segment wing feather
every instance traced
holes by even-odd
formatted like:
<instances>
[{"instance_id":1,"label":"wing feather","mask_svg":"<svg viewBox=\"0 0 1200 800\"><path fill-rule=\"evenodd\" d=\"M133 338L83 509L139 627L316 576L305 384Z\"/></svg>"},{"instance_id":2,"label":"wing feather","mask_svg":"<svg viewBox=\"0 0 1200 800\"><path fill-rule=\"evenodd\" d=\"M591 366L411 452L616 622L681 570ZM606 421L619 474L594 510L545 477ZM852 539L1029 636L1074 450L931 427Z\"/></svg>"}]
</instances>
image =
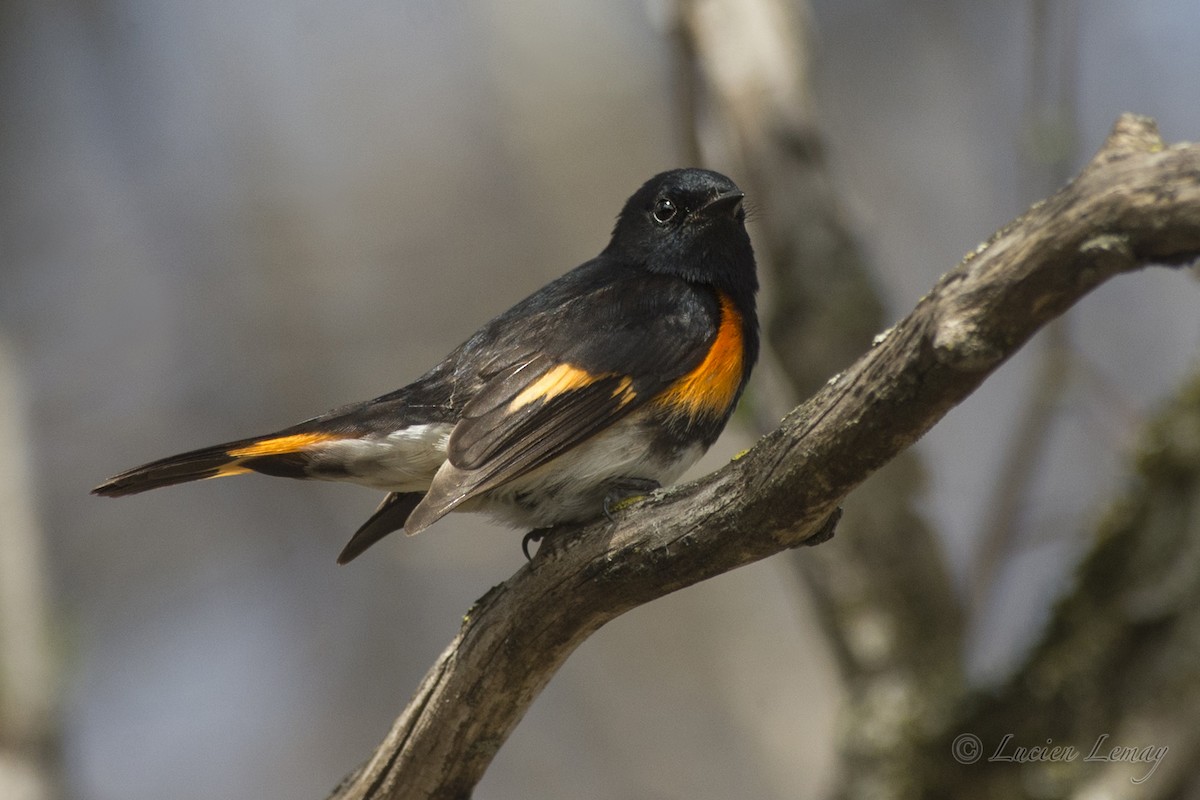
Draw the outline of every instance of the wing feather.
<instances>
[{"instance_id":1,"label":"wing feather","mask_svg":"<svg viewBox=\"0 0 1200 800\"><path fill-rule=\"evenodd\" d=\"M484 337L479 346L491 369L491 376L466 405L449 439L447 463L439 470L426 497L410 515L405 527L410 534L420 531L463 502L538 468L632 413L703 362L717 336L723 312L714 292L671 279L639 274L634 285L610 278L595 292L552 311L542 311L526 337L512 336L506 341L511 353L507 366L496 354L496 339ZM586 322L575 314L588 314Z\"/></svg>"}]
</instances>

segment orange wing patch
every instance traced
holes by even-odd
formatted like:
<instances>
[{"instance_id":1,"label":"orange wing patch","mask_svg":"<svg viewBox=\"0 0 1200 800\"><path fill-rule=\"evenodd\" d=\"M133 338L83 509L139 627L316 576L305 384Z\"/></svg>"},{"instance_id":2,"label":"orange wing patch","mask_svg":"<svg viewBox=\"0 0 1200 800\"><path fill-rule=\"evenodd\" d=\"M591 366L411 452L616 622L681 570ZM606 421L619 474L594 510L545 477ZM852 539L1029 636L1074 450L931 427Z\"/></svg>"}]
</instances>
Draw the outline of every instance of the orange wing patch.
<instances>
[{"instance_id":1,"label":"orange wing patch","mask_svg":"<svg viewBox=\"0 0 1200 800\"><path fill-rule=\"evenodd\" d=\"M614 389L611 396L619 399L620 406L624 406L636 398L637 394L632 388L632 379L626 375Z\"/></svg>"},{"instance_id":2,"label":"orange wing patch","mask_svg":"<svg viewBox=\"0 0 1200 800\"><path fill-rule=\"evenodd\" d=\"M508 409L510 413L538 400L547 402L557 396L572 390L583 388L599 380L615 377L615 373L594 374L565 363L554 367L519 393L509 404ZM628 405L638 394L632 389L632 379L626 375L619 382L610 395L618 399L621 406Z\"/></svg>"},{"instance_id":3,"label":"orange wing patch","mask_svg":"<svg viewBox=\"0 0 1200 800\"><path fill-rule=\"evenodd\" d=\"M741 382L743 373L744 345L742 331L742 319L731 299L722 293L720 297L721 319L717 335L700 365L678 380L659 397L658 401L675 411L695 417L705 413L723 415L733 401Z\"/></svg>"},{"instance_id":4,"label":"orange wing patch","mask_svg":"<svg viewBox=\"0 0 1200 800\"><path fill-rule=\"evenodd\" d=\"M307 433L268 438L243 447L229 450L226 455L235 458L247 458L260 456L279 455L295 452L313 444L340 439L345 437L324 433Z\"/></svg>"},{"instance_id":5,"label":"orange wing patch","mask_svg":"<svg viewBox=\"0 0 1200 800\"><path fill-rule=\"evenodd\" d=\"M582 388L598 380L603 376L593 374L566 363L555 366L519 393L509 404L509 412L513 412L537 400L547 401L570 390Z\"/></svg>"}]
</instances>

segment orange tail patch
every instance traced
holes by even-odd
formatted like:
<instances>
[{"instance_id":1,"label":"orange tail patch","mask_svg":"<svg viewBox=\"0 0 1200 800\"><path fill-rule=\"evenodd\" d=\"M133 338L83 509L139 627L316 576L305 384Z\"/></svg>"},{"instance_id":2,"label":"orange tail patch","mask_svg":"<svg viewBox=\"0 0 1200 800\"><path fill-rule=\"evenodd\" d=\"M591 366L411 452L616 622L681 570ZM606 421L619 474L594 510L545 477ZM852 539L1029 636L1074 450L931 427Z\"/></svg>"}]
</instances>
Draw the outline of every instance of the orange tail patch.
<instances>
[{"instance_id":1,"label":"orange tail patch","mask_svg":"<svg viewBox=\"0 0 1200 800\"><path fill-rule=\"evenodd\" d=\"M92 493L103 496L122 496L186 482L256 472L283 477L306 478L306 454L302 451L309 446L343 437L326 433L304 433L238 441L201 449L158 460L117 475L94 489Z\"/></svg>"},{"instance_id":2,"label":"orange tail patch","mask_svg":"<svg viewBox=\"0 0 1200 800\"><path fill-rule=\"evenodd\" d=\"M240 447L228 450L227 455L234 458L248 458L292 453L314 444L343 438L345 437L324 433L305 433L269 438L265 439Z\"/></svg>"}]
</instances>

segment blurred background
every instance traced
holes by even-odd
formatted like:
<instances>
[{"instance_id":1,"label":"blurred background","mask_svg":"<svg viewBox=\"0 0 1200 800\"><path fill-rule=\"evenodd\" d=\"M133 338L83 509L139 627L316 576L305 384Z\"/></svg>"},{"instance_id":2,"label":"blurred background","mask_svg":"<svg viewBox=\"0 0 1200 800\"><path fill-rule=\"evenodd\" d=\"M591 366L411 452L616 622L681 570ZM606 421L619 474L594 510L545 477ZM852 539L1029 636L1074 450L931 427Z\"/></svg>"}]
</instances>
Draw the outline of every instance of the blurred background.
<instances>
[{"instance_id":1,"label":"blurred background","mask_svg":"<svg viewBox=\"0 0 1200 800\"><path fill-rule=\"evenodd\" d=\"M380 498L369 490L253 477L196 484L114 502L87 495L110 474L163 455L272 429L407 384L491 316L602 248L621 202L648 177L687 158L675 76L670 2L301 2L12 0L0 6L0 532L0 607L11 664L5 702L47 744L57 795L12 765L16 798L321 798L375 746L476 598L521 566L520 535L466 514L446 519L422 537L389 539L346 568L333 558ZM1039 137L1059 135L1028 116L1041 75L1069 70L1068 176L1092 155L1122 110L1155 116L1167 142L1200 138L1200 6L1189 0L1075 3L1050 66L1038 61L1039 3L813 0L806 24L813 49L812 83L835 185L880 289L888 323L905 314L941 273L1060 180L1039 164ZM495 759L477 798L809 798L830 790L840 692L831 656L796 572L780 558L743 569L632 612L597 633L566 664ZM967 659L976 682L998 681L1036 634L1080 551L1079 539L1123 479L1123 458L1139 422L1197 361L1200 287L1190 274L1158 271L1113 281L1071 313L1071 353L1083 376L1060 395L1017 538L972 619ZM1027 405L1037 356L1020 355L920 443L928 477L921 504L964 595L1011 432ZM755 414L741 414L702 467L710 470L753 441L763 418L782 413L766 367L749 394Z\"/></svg>"}]
</instances>

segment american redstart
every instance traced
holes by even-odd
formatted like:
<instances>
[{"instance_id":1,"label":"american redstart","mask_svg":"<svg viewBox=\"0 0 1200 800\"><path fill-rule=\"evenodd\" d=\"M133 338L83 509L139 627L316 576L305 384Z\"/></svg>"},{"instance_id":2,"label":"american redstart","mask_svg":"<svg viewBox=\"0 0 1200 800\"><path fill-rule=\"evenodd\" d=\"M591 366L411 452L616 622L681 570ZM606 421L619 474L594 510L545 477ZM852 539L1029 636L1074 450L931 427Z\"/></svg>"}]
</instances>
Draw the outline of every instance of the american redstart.
<instances>
[{"instance_id":1,"label":"american redstart","mask_svg":"<svg viewBox=\"0 0 1200 800\"><path fill-rule=\"evenodd\" d=\"M394 529L416 535L452 510L488 512L510 524L540 529L599 516L614 502L676 480L718 438L746 384L759 351L755 264L739 188L725 176L699 168L668 171L651 178L625 203L603 253L553 281L491 321L414 383L375 399L345 406L268 435L238 440L158 460L113 477L92 491L101 496L121 496L188 481L255 472L273 476L353 482L390 492L370 519L355 533L337 559L345 564Z\"/></svg>"}]
</instances>

